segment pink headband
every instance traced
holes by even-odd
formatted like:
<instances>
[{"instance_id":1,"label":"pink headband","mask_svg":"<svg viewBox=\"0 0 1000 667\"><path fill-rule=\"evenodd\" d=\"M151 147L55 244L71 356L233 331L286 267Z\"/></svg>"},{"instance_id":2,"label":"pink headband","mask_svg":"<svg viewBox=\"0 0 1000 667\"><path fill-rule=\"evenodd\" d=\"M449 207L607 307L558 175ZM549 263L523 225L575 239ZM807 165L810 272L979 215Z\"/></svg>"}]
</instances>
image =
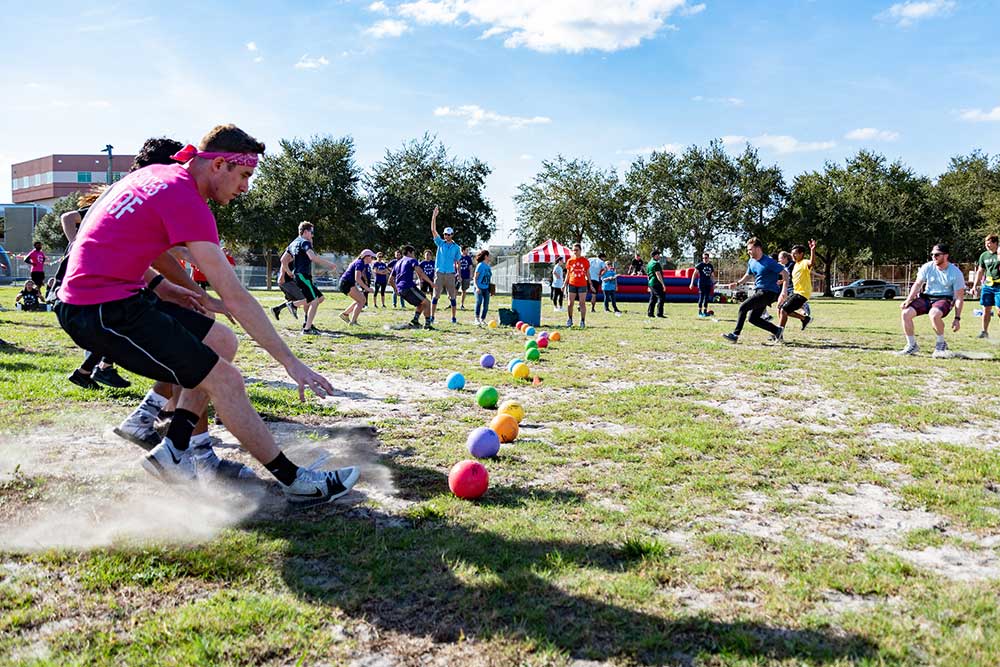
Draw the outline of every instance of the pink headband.
<instances>
[{"instance_id":1,"label":"pink headband","mask_svg":"<svg viewBox=\"0 0 1000 667\"><path fill-rule=\"evenodd\" d=\"M195 157L200 157L206 159L222 158L228 163L243 166L256 167L258 162L258 155L254 154L227 152L203 152L198 150L195 146L188 144L181 150L171 156L171 159L183 163L185 163Z\"/></svg>"}]
</instances>

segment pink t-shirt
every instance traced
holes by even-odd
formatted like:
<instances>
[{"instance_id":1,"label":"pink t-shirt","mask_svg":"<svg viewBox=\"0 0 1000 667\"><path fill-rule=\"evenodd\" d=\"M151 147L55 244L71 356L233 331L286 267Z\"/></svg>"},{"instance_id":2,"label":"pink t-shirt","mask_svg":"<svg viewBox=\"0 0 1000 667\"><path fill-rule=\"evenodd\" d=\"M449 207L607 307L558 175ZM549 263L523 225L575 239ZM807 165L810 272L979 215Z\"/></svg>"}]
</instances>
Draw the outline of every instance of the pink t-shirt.
<instances>
[{"instance_id":1,"label":"pink t-shirt","mask_svg":"<svg viewBox=\"0 0 1000 667\"><path fill-rule=\"evenodd\" d=\"M30 263L32 272L43 272L46 258L45 254L39 250L33 250L24 258Z\"/></svg>"},{"instance_id":2,"label":"pink t-shirt","mask_svg":"<svg viewBox=\"0 0 1000 667\"><path fill-rule=\"evenodd\" d=\"M60 290L60 300L73 305L91 305L128 298L145 287L144 273L163 252L176 245L198 241L220 243L215 220L207 204L198 191L193 177L180 165L152 165L128 175L112 187L111 191L96 204L98 210L91 210L71 250L65 279Z\"/></svg>"}]
</instances>

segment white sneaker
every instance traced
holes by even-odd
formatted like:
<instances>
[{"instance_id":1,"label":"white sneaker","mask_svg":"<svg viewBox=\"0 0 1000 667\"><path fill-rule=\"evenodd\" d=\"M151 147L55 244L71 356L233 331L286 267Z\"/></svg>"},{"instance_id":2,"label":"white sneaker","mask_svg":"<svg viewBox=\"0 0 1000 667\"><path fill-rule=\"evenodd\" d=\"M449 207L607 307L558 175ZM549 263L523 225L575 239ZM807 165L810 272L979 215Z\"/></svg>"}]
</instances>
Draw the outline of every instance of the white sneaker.
<instances>
[{"instance_id":1,"label":"white sneaker","mask_svg":"<svg viewBox=\"0 0 1000 667\"><path fill-rule=\"evenodd\" d=\"M948 350L948 346L946 342L940 342L936 343L934 352L932 353L932 357L937 358L947 358L951 356L950 352Z\"/></svg>"},{"instance_id":2,"label":"white sneaker","mask_svg":"<svg viewBox=\"0 0 1000 667\"><path fill-rule=\"evenodd\" d=\"M352 466L332 471L321 471L308 468L299 468L297 476L291 485L279 484L288 502L296 507L308 507L329 502L347 494L357 481L360 473L357 467Z\"/></svg>"},{"instance_id":3,"label":"white sneaker","mask_svg":"<svg viewBox=\"0 0 1000 667\"><path fill-rule=\"evenodd\" d=\"M175 449L172 442L165 437L162 442L151 450L149 454L142 460L142 466L147 472L161 481L168 484L177 484L191 482L196 479L196 472L190 449L179 451Z\"/></svg>"},{"instance_id":4,"label":"white sneaker","mask_svg":"<svg viewBox=\"0 0 1000 667\"><path fill-rule=\"evenodd\" d=\"M916 342L912 343L908 343L901 351L897 352L898 355L905 356L909 356L914 355L919 351L919 347Z\"/></svg>"},{"instance_id":5,"label":"white sneaker","mask_svg":"<svg viewBox=\"0 0 1000 667\"><path fill-rule=\"evenodd\" d=\"M155 429L155 415L143 409L137 409L120 424L113 429L114 433L148 451L152 450L161 443L162 439Z\"/></svg>"},{"instance_id":6,"label":"white sneaker","mask_svg":"<svg viewBox=\"0 0 1000 667\"><path fill-rule=\"evenodd\" d=\"M193 461L197 477L199 482L228 481L232 480L241 481L256 481L260 479L250 467L238 462L219 458L210 443L193 444L189 447L190 455Z\"/></svg>"}]
</instances>

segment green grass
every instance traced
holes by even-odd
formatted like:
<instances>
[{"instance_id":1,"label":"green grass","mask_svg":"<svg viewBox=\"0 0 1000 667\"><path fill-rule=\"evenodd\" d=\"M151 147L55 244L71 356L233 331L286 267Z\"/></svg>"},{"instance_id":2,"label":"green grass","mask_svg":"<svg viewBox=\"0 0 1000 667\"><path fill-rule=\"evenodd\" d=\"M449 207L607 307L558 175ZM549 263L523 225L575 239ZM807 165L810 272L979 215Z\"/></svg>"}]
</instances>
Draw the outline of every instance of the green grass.
<instances>
[{"instance_id":1,"label":"green grass","mask_svg":"<svg viewBox=\"0 0 1000 667\"><path fill-rule=\"evenodd\" d=\"M369 310L351 331L335 318L344 298L334 294L322 308L318 325L332 335L300 338L294 320L279 325L292 349L311 366L364 392L361 375L396 381L402 389L373 414L361 403L300 402L273 361L242 333L238 360L252 401L266 419L329 427L344 419L366 420L378 429L378 460L392 472L395 497L277 517L257 514L200 544L118 543L109 548L0 554L0 664L345 664L358 657L391 656L398 664L418 664L428 655L443 663L565 665L579 658L625 664L765 665L996 665L1000 654L1000 597L996 581L952 578L907 557L945 547L996 559L998 551L977 542L1000 532L1000 459L992 445L995 419L990 401L997 368L993 345L973 338L976 326L948 338L952 348L994 355L986 361L899 358L898 303L815 301L816 323L803 334L790 327L785 348L764 345L765 334L749 326L737 347L721 341L736 315L733 306L716 307L720 322L697 320L692 305L668 305L669 319L650 325L634 303L620 320L597 312L534 363L541 387L516 382L501 367L523 351L523 336L443 323L437 332L384 330L407 316L401 311ZM85 392L64 381L82 357L48 314L2 312L0 337L14 344L0 354L0 445L31 443L32 434L103 415L124 415L149 386L137 377L129 390ZM487 464L492 487L479 502L460 501L448 492L447 471L462 457L468 429L487 423L495 412L474 406L474 391L487 383L527 407L520 439ZM847 516L834 516L828 493L850 498L859 484L874 484L890 491L894 510L925 510L941 517L938 527L902 530L885 544L868 544ZM95 478L49 477L0 458L0 528L31 520L32 512L88 491ZM415 398L411 386L442 387L450 371L466 375L466 391ZM480 369L477 358L486 351L496 355L499 369ZM545 328L559 329L563 320L544 307ZM920 321L917 335L930 348L927 322ZM974 441L954 443L953 430L962 429ZM276 294L258 293L265 306L277 303ZM12 301L14 290L4 288L0 303Z\"/></svg>"}]
</instances>

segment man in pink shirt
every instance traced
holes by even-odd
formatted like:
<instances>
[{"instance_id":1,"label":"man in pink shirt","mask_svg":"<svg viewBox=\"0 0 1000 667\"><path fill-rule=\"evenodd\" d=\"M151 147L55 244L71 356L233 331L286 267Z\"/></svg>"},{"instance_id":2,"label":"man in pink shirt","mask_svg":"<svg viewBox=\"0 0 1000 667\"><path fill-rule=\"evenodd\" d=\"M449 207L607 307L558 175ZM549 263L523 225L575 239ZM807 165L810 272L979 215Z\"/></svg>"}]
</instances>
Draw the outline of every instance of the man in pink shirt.
<instances>
[{"instance_id":1,"label":"man in pink shirt","mask_svg":"<svg viewBox=\"0 0 1000 667\"><path fill-rule=\"evenodd\" d=\"M44 271L46 256L42 250L42 242L35 241L33 250L25 256L25 262L31 266L30 275L32 282L41 289L45 284L45 276Z\"/></svg>"},{"instance_id":2,"label":"man in pink shirt","mask_svg":"<svg viewBox=\"0 0 1000 667\"><path fill-rule=\"evenodd\" d=\"M301 400L307 386L320 397L334 391L329 382L295 357L272 327L259 303L243 288L219 246L218 232L207 199L224 205L246 190L264 145L233 125L217 126L202 139L199 149L189 145L173 156L183 164L150 166L128 174L94 205L71 250L56 312L61 325L79 346L110 357L132 373L183 387L165 439L142 462L149 474L171 483L193 481L197 473L189 448L191 434L210 397L224 423L247 450L275 476L288 501L299 506L327 502L348 493L360 474L355 466L327 472L296 466L286 458L248 399L241 373L232 363L238 344L235 334L222 323L166 300L196 304L197 293L170 283L149 267L169 248L183 245L214 287L226 309L256 342L280 362L298 386Z\"/></svg>"}]
</instances>

